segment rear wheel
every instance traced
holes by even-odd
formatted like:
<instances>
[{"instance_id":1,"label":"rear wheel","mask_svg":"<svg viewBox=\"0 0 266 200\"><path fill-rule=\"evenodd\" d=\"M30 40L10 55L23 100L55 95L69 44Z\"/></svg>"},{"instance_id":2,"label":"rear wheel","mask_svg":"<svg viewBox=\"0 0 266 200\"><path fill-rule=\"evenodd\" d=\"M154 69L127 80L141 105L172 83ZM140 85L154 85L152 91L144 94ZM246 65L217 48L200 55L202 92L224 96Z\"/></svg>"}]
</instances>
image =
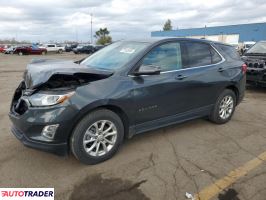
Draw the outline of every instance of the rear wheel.
<instances>
[{"instance_id":1,"label":"rear wheel","mask_svg":"<svg viewBox=\"0 0 266 200\"><path fill-rule=\"evenodd\" d=\"M18 54L20 56L24 55L22 54L24 53L20 51Z\"/></svg>"},{"instance_id":2,"label":"rear wheel","mask_svg":"<svg viewBox=\"0 0 266 200\"><path fill-rule=\"evenodd\" d=\"M47 52L46 51L42 51L41 55L42 53L42 55L46 55Z\"/></svg>"},{"instance_id":3,"label":"rear wheel","mask_svg":"<svg viewBox=\"0 0 266 200\"><path fill-rule=\"evenodd\" d=\"M123 124L119 116L113 112L109 110L105 109L101 109L90 113L81 120L75 128L71 137L70 143L72 152L76 158L80 161L85 164L96 164L104 161L112 157L117 151L122 143L124 135L124 129Z\"/></svg>"},{"instance_id":4,"label":"rear wheel","mask_svg":"<svg viewBox=\"0 0 266 200\"><path fill-rule=\"evenodd\" d=\"M61 54L63 51L62 49L59 49L58 52L59 53Z\"/></svg>"},{"instance_id":5,"label":"rear wheel","mask_svg":"<svg viewBox=\"0 0 266 200\"><path fill-rule=\"evenodd\" d=\"M223 124L229 121L231 118L234 112L236 104L236 96L234 92L231 90L228 89L224 90L218 98L212 111L209 117L210 120L215 123L219 124Z\"/></svg>"}]
</instances>

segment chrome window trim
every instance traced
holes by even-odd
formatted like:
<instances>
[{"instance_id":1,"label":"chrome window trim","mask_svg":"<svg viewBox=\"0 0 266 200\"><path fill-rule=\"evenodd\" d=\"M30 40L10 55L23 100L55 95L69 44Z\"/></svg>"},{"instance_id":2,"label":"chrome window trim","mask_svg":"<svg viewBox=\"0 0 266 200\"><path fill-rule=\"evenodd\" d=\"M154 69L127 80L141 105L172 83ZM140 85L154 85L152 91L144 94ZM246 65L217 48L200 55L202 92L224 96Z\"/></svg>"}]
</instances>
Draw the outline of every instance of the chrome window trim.
<instances>
[{"instance_id":1,"label":"chrome window trim","mask_svg":"<svg viewBox=\"0 0 266 200\"><path fill-rule=\"evenodd\" d=\"M208 65L198 66L192 67L181 69L166 71L160 72L159 76L161 74L162 74L174 72L180 71L184 71L190 69L194 69L203 68L207 67L214 66L221 64L225 61L225 59L217 49L211 44L209 44L218 54L222 59L220 62ZM131 75L127 75L130 77L137 77L139 76ZM152 75L139 75L142 76L154 76Z\"/></svg>"}]
</instances>

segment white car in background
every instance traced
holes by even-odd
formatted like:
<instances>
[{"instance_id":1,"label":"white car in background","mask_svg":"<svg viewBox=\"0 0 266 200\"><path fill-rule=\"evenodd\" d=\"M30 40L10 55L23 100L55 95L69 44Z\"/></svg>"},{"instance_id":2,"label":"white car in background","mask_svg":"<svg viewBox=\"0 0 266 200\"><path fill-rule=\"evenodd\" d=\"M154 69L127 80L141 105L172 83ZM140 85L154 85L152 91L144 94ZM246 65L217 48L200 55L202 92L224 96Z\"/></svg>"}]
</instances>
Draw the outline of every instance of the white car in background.
<instances>
[{"instance_id":1,"label":"white car in background","mask_svg":"<svg viewBox=\"0 0 266 200\"><path fill-rule=\"evenodd\" d=\"M47 49L47 52L51 52L62 53L64 51L64 47L62 45L56 44L45 44L43 47Z\"/></svg>"}]
</instances>

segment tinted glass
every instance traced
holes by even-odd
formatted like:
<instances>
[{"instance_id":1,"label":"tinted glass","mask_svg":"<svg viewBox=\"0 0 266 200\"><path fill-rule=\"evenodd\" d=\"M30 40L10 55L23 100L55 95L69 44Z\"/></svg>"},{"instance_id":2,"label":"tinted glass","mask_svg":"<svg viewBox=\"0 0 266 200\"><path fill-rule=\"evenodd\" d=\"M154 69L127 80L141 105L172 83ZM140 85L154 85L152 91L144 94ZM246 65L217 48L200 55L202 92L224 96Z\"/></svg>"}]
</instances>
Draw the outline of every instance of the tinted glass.
<instances>
[{"instance_id":1,"label":"tinted glass","mask_svg":"<svg viewBox=\"0 0 266 200\"><path fill-rule=\"evenodd\" d=\"M184 69L185 68L208 65L212 64L212 58L210 50L210 45L204 43L192 42L185 42L186 50L184 53L184 57L186 58L186 64L184 65Z\"/></svg>"},{"instance_id":2,"label":"tinted glass","mask_svg":"<svg viewBox=\"0 0 266 200\"><path fill-rule=\"evenodd\" d=\"M87 65L88 67L95 68L109 69L112 70L117 69L122 67L132 60L132 59L149 45L149 43L139 42L129 42L125 41L123 42L117 42L110 45L93 54L83 61L81 64Z\"/></svg>"},{"instance_id":3,"label":"tinted glass","mask_svg":"<svg viewBox=\"0 0 266 200\"><path fill-rule=\"evenodd\" d=\"M176 70L182 68L181 50L180 45L179 43L175 42L173 43L169 43L158 46L153 49L145 56L143 60L142 65L152 65L157 66L161 68L161 71L167 71Z\"/></svg>"},{"instance_id":4,"label":"tinted glass","mask_svg":"<svg viewBox=\"0 0 266 200\"><path fill-rule=\"evenodd\" d=\"M247 53L256 53L254 54L259 53L257 54L261 53L265 54L266 52L266 42L262 41L260 42L258 42L247 51Z\"/></svg>"},{"instance_id":5,"label":"tinted glass","mask_svg":"<svg viewBox=\"0 0 266 200\"><path fill-rule=\"evenodd\" d=\"M222 61L222 59L218 53L211 47L210 48L210 49L212 57L212 64L218 63L218 62Z\"/></svg>"},{"instance_id":6,"label":"tinted glass","mask_svg":"<svg viewBox=\"0 0 266 200\"><path fill-rule=\"evenodd\" d=\"M227 58L229 57L230 58L235 60L239 60L240 58L240 57L234 46L227 45L221 44L216 44L216 46L217 46L223 51Z\"/></svg>"}]
</instances>

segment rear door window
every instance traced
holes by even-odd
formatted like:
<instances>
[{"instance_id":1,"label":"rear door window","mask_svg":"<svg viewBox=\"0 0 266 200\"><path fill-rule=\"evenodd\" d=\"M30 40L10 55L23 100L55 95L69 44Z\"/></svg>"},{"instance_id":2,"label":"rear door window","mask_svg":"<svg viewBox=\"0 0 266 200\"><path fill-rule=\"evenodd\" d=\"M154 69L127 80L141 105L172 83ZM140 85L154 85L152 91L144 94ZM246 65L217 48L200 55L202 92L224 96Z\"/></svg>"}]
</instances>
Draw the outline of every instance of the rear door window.
<instances>
[{"instance_id":1,"label":"rear door window","mask_svg":"<svg viewBox=\"0 0 266 200\"><path fill-rule=\"evenodd\" d=\"M208 65L212 64L212 56L210 50L210 45L204 43L196 42L192 42L188 41L190 42L185 42L184 48L185 46L185 51L183 52L183 56L185 61L184 64L184 68L188 68L200 66Z\"/></svg>"}]
</instances>

